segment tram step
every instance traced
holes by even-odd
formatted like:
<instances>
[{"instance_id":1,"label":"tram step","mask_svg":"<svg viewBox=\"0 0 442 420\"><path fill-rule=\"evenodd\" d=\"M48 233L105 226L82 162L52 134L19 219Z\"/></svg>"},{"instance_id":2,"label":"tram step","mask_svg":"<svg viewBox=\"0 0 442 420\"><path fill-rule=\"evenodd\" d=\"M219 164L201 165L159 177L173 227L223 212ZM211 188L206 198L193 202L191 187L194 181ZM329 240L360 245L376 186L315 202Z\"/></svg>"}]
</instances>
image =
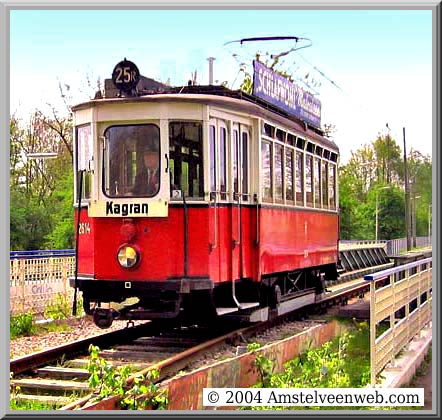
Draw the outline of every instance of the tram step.
<instances>
[{"instance_id":1,"label":"tram step","mask_svg":"<svg viewBox=\"0 0 442 420\"><path fill-rule=\"evenodd\" d=\"M259 306L259 302L245 302L243 303L239 303L239 307L220 307L216 308L217 314L219 316L224 315L230 313L236 312L240 310L244 310L257 307Z\"/></svg>"},{"instance_id":2,"label":"tram step","mask_svg":"<svg viewBox=\"0 0 442 420\"><path fill-rule=\"evenodd\" d=\"M251 308L260 306L259 305L259 302L248 302L244 303L240 303L239 309L240 308L242 310Z\"/></svg>"},{"instance_id":3,"label":"tram step","mask_svg":"<svg viewBox=\"0 0 442 420\"><path fill-rule=\"evenodd\" d=\"M230 313L236 312L240 309L237 307L220 307L216 308L217 315L220 316Z\"/></svg>"}]
</instances>

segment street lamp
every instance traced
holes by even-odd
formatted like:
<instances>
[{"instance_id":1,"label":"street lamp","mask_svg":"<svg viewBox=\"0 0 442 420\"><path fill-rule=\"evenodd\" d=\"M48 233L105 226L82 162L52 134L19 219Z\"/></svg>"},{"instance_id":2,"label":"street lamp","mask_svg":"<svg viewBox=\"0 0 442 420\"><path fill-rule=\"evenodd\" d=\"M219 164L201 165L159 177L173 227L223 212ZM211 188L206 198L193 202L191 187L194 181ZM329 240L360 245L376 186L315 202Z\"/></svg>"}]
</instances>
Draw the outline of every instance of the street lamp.
<instances>
[{"instance_id":1,"label":"street lamp","mask_svg":"<svg viewBox=\"0 0 442 420\"><path fill-rule=\"evenodd\" d=\"M412 232L413 248L416 248L416 200L422 197L420 195L416 196L414 194L411 198L412 202L411 201L412 209L411 207L412 219Z\"/></svg>"},{"instance_id":2,"label":"street lamp","mask_svg":"<svg viewBox=\"0 0 442 420\"><path fill-rule=\"evenodd\" d=\"M410 189L408 176L407 155L406 150L405 127L403 127L403 141L404 149L403 153L404 165L404 178L405 200L405 224L406 228L407 246L407 251L410 251L411 247L411 241L410 226L411 228L410 219Z\"/></svg>"},{"instance_id":3,"label":"street lamp","mask_svg":"<svg viewBox=\"0 0 442 420\"><path fill-rule=\"evenodd\" d=\"M385 187L378 188L376 191L376 201L375 220L375 239L377 242L378 238L378 228L379 230L378 221L379 206L378 201L378 192L381 190L390 189L390 186L383 186Z\"/></svg>"},{"instance_id":4,"label":"street lamp","mask_svg":"<svg viewBox=\"0 0 442 420\"><path fill-rule=\"evenodd\" d=\"M27 153L26 155L30 160L35 159L47 159L56 158L58 154L55 152L41 152L39 153Z\"/></svg>"}]
</instances>

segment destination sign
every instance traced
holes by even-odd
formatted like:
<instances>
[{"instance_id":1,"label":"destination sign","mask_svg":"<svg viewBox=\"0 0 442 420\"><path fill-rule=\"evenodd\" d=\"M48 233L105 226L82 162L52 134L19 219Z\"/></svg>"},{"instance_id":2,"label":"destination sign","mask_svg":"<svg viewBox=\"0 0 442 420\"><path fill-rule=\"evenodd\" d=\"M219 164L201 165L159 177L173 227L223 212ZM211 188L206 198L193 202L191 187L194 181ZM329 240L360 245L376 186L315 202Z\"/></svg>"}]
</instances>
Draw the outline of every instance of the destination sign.
<instances>
[{"instance_id":1,"label":"destination sign","mask_svg":"<svg viewBox=\"0 0 442 420\"><path fill-rule=\"evenodd\" d=\"M254 66L253 95L258 97L286 111L290 114L315 126L320 128L321 120L321 102L311 94L287 79L268 68L260 62L255 59Z\"/></svg>"},{"instance_id":2,"label":"destination sign","mask_svg":"<svg viewBox=\"0 0 442 420\"><path fill-rule=\"evenodd\" d=\"M168 217L168 204L160 199L156 200L152 199L148 202L142 201L134 201L121 200L94 200L89 203L88 213L89 217Z\"/></svg>"}]
</instances>

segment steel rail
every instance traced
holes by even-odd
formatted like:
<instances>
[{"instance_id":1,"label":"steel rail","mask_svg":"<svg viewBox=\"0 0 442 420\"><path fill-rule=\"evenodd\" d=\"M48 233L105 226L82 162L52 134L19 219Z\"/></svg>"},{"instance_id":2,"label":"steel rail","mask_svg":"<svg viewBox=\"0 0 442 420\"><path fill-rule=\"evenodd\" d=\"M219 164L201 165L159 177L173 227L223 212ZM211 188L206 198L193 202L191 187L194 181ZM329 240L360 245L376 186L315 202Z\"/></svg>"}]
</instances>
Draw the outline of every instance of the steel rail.
<instances>
[{"instance_id":1,"label":"steel rail","mask_svg":"<svg viewBox=\"0 0 442 420\"><path fill-rule=\"evenodd\" d=\"M35 353L10 360L10 372L14 373L14 378L18 374L26 372L41 366L45 364L53 362L65 356L74 356L74 355L87 352L89 345L93 344L97 346L109 346L113 344L132 340L149 332L153 326L149 323L139 325L101 334L65 344Z\"/></svg>"},{"instance_id":2,"label":"steel rail","mask_svg":"<svg viewBox=\"0 0 442 420\"><path fill-rule=\"evenodd\" d=\"M235 343L236 340L243 342L244 338L256 335L285 322L289 319L301 309L311 310L325 303L330 305L330 302L357 295L369 288L366 281L361 279L350 286L332 293L321 301L282 315L273 319L259 323L233 331L188 349L173 356L158 362L140 371L132 373L127 382L128 388L132 385L135 379L145 375L154 369L159 371L159 377L152 383L159 383L163 381L184 368L204 354L213 349L225 343ZM93 393L87 396L63 407L59 410L98 410L117 409L121 396L113 396L106 399L90 403Z\"/></svg>"}]
</instances>

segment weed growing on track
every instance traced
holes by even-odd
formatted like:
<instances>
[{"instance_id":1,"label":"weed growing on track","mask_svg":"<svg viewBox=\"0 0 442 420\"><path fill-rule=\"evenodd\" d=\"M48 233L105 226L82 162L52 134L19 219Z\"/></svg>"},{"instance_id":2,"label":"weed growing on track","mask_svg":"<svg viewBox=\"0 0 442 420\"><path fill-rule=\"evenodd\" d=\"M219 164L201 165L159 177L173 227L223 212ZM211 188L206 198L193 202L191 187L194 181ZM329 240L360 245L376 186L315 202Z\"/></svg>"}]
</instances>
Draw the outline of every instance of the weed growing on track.
<instances>
[{"instance_id":1,"label":"weed growing on track","mask_svg":"<svg viewBox=\"0 0 442 420\"><path fill-rule=\"evenodd\" d=\"M135 377L130 388L127 384L131 371L131 366L115 367L107 363L105 359L99 357L99 353L100 349L96 346L90 344L89 348L90 358L87 368L90 374L89 381L89 386L95 390L95 400L99 401L108 397L115 396L120 396L120 405L123 410L130 410L163 409L167 408L168 399L166 391L153 382L159 377L159 371L155 370L149 371L145 376L141 375Z\"/></svg>"}]
</instances>

